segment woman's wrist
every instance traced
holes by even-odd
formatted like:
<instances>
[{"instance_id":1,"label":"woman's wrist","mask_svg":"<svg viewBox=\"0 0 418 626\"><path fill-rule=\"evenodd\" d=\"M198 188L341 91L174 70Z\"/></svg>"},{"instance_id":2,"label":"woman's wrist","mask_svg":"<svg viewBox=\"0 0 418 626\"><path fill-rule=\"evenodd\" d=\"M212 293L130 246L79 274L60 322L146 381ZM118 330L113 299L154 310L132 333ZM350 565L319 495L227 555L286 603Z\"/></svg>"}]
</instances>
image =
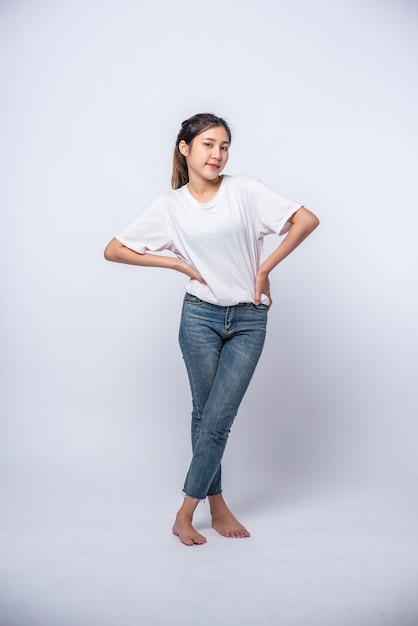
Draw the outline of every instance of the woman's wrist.
<instances>
[{"instance_id":1,"label":"woman's wrist","mask_svg":"<svg viewBox=\"0 0 418 626\"><path fill-rule=\"evenodd\" d=\"M259 268L257 272L258 277L263 279L267 279L269 275L270 271L269 269L264 266L264 264L262 264Z\"/></svg>"}]
</instances>

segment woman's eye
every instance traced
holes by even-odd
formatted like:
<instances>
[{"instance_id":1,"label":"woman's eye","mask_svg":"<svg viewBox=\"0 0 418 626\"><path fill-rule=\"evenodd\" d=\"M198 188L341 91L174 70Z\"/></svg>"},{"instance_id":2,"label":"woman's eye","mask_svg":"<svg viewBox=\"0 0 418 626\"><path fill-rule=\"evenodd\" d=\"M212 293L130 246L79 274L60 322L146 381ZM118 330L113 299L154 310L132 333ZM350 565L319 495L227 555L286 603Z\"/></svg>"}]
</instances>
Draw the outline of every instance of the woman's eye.
<instances>
[{"instance_id":1,"label":"woman's eye","mask_svg":"<svg viewBox=\"0 0 418 626\"><path fill-rule=\"evenodd\" d=\"M207 147L211 147L213 145L209 143L205 143L203 144Z\"/></svg>"},{"instance_id":2,"label":"woman's eye","mask_svg":"<svg viewBox=\"0 0 418 626\"><path fill-rule=\"evenodd\" d=\"M228 151L228 146L223 146L221 149L224 151Z\"/></svg>"}]
</instances>

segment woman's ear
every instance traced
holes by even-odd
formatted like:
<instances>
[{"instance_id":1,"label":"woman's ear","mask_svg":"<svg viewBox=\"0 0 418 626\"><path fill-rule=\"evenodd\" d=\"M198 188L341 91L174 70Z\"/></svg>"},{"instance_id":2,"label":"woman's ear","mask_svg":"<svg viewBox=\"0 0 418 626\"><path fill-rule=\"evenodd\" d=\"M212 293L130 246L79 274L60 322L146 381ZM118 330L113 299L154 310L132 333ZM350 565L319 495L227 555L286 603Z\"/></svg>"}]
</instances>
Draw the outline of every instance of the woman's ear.
<instances>
[{"instance_id":1,"label":"woman's ear","mask_svg":"<svg viewBox=\"0 0 418 626\"><path fill-rule=\"evenodd\" d=\"M186 157L187 156L188 156L189 151L189 147L187 143L183 140L181 140L178 147L181 154Z\"/></svg>"}]
</instances>

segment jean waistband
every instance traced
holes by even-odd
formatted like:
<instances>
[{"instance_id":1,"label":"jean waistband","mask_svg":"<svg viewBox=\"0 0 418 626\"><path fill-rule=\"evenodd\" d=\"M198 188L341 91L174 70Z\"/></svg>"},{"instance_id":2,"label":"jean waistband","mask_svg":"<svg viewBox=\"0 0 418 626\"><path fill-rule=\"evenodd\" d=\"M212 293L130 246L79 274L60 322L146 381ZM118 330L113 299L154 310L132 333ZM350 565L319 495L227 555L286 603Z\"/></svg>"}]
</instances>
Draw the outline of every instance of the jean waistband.
<instances>
[{"instance_id":1,"label":"jean waistband","mask_svg":"<svg viewBox=\"0 0 418 626\"><path fill-rule=\"evenodd\" d=\"M184 299L187 302L198 304L202 304L207 305L211 307L215 307L219 309L226 309L236 307L247 307L256 308L261 310L268 309L268 306L264 304L255 305L253 302L241 302L236 304L230 305L220 305L208 302L199 298L196 296L186 292Z\"/></svg>"}]
</instances>

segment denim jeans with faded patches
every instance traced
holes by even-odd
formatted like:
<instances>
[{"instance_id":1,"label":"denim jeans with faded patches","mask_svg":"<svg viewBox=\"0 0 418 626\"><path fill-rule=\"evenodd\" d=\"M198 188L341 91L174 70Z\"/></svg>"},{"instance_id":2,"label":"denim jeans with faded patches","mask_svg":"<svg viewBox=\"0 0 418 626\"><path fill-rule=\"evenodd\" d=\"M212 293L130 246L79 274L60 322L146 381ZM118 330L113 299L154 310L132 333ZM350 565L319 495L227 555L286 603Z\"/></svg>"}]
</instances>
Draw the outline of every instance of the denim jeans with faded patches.
<instances>
[{"instance_id":1,"label":"denim jeans with faded patches","mask_svg":"<svg viewBox=\"0 0 418 626\"><path fill-rule=\"evenodd\" d=\"M210 304L190 294L186 294L183 305L179 336L179 341L188 374L192 396L192 419L191 430L193 457L185 481L183 490L185 495L199 500L221 493L221 462L231 427L261 354L265 340L267 319L267 306L262 304L242 303L232 306L221 306Z\"/></svg>"}]
</instances>

